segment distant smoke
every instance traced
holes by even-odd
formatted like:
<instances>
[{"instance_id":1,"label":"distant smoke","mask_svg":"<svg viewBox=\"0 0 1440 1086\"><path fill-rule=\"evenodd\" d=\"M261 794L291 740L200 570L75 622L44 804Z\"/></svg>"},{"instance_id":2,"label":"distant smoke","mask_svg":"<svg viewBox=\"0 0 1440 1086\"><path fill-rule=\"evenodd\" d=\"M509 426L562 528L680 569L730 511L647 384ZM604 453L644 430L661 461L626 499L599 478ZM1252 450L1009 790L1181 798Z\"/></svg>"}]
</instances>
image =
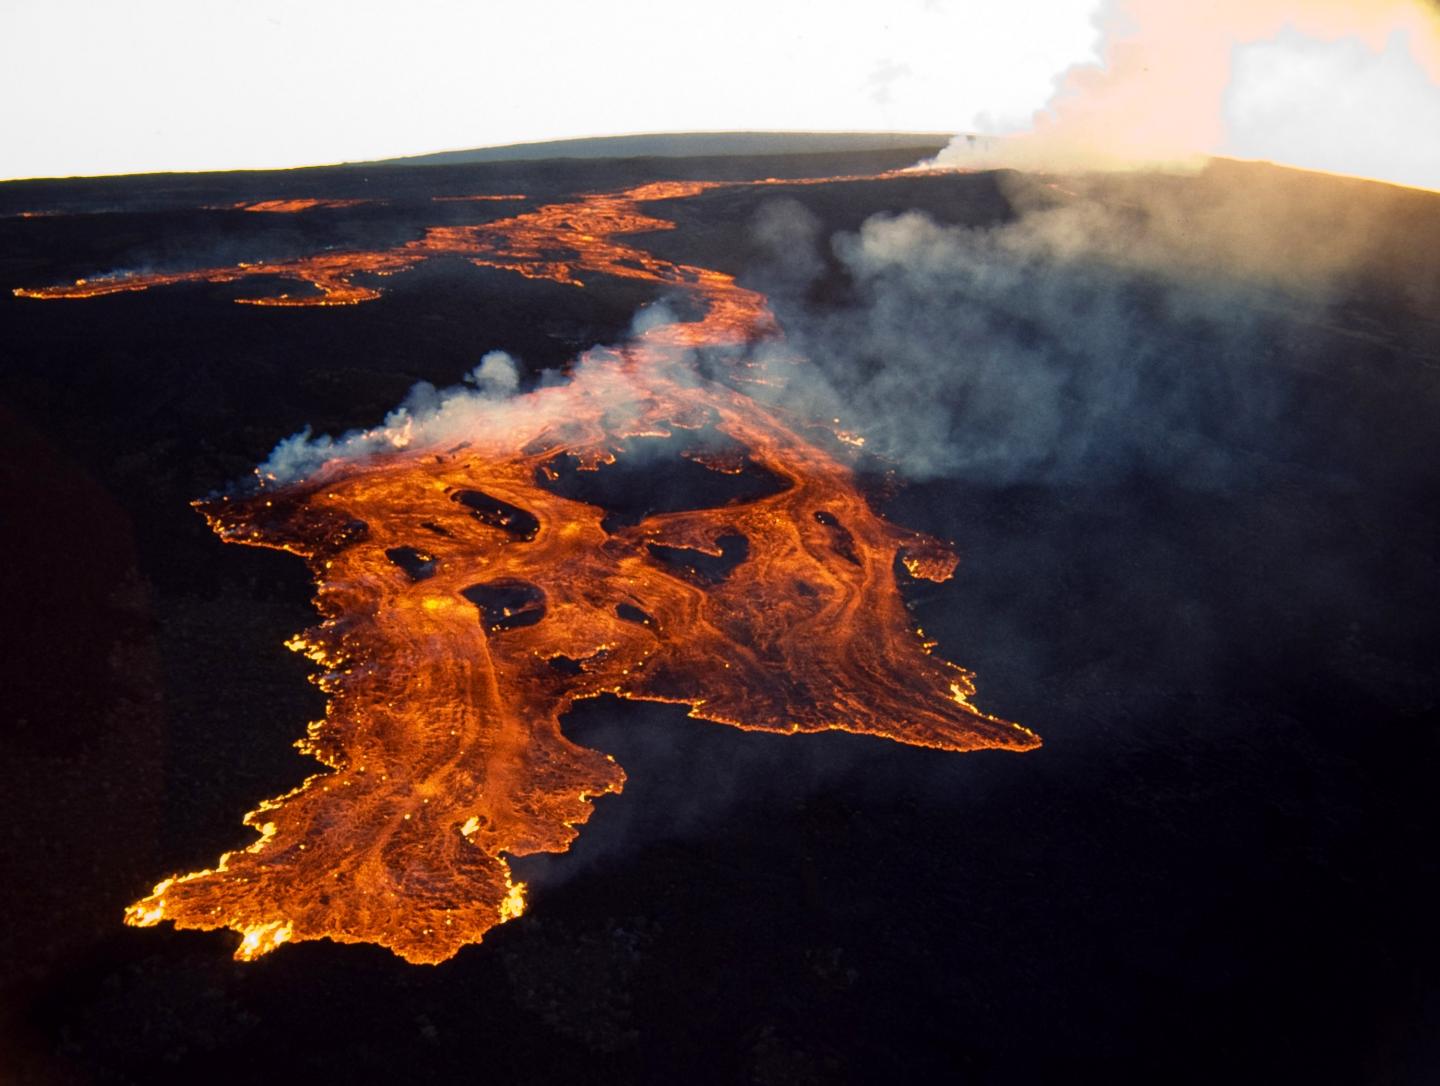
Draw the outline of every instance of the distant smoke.
<instances>
[{"instance_id":1,"label":"distant smoke","mask_svg":"<svg viewBox=\"0 0 1440 1086\"><path fill-rule=\"evenodd\" d=\"M1228 155L1289 163L1316 169L1375 177L1415 186L1440 189L1440 83L1411 53L1411 35L1397 30L1377 52L1356 36L1332 41L1319 41L1288 28L1275 38L1235 49L1233 80L1226 99L1228 134L1222 149Z\"/></svg>"},{"instance_id":2,"label":"distant smoke","mask_svg":"<svg viewBox=\"0 0 1440 1086\"><path fill-rule=\"evenodd\" d=\"M1327 365L1321 331L1358 283L1386 275L1386 294L1423 316L1440 310L1440 238L1373 192L1352 201L1357 185L1232 165L1194 177L1105 176L1055 182L1014 174L1000 177L1015 217L988 227L949 226L918 212L870 217L858 230L828 237L815 213L791 198L761 205L751 237L765 264L743 278L768 290L789 340L755 349L787 358L770 369L784 384L750 386L807 419L838 420L909 479L951 478L976 486L1114 484L1137 475L1161 476L1169 488L1214 489L1266 485L1289 452L1295 364ZM666 826L644 821L635 801L605 800L574 854L528 860L524 877L555 882L644 838L702 833L773 781L795 792L829 786L842 776L873 788L870 766L840 738L827 761L755 738L733 762L722 744L711 763L694 757L692 743L631 726L635 706L591 705L587 744L676 771L655 774ZM354 460L398 449L442 447L567 406L566 399L527 392L517 360L495 350L452 389L419 383L381 426L331 439L304 431L280 443L260 471L283 482L308 477L336 458ZM1197 608L1146 643L1141 663L1094 673L1136 689L1136 670L1162 691L1180 674L1198 691L1228 658L1215 646L1233 638ZM1035 632L1033 609L988 616L984 636L1003 647L1012 675L1042 676L1052 621L1072 639L1084 635L1073 606L1044 616L1046 634ZM1301 600L1371 583L1342 565L1310 563L1276 578L1264 591ZM1123 606L1148 598L1135 583L1151 577L1157 600L1190 599L1162 574L1132 570L1131 555L1117 553L1112 560L1130 584L1116 596ZM1002 542L1040 579L1069 552L1053 537ZM597 347L575 362L570 381L625 382L614 352ZM678 800L667 785L698 763L712 767L704 789ZM637 313L630 335L644 335L677 319L664 304ZM689 360L724 373L735 352L716 349ZM1264 518L1225 538L1240 555L1250 530L1278 531ZM1315 545L1302 529L1282 521L1300 555ZM1125 544L1146 538L1132 524L1110 537ZM1083 542L1092 580L1102 543ZM647 390L636 386L606 401L642 400ZM1094 524L1060 515L1053 525Z\"/></svg>"},{"instance_id":3,"label":"distant smoke","mask_svg":"<svg viewBox=\"0 0 1440 1086\"><path fill-rule=\"evenodd\" d=\"M1220 0L1199 5L1163 0L1110 0L1096 19L1105 36L1101 63L1075 66L1059 77L1055 94L1027 132L986 133L1008 137L995 143L960 137L937 159L942 164L1065 170L1176 166L1192 168L1213 154L1266 159L1299 166L1381 178L1408 185L1440 188L1440 33L1440 14L1426 0L1307 0Z\"/></svg>"},{"instance_id":4,"label":"distant smoke","mask_svg":"<svg viewBox=\"0 0 1440 1086\"><path fill-rule=\"evenodd\" d=\"M858 231L827 238L816 215L793 198L763 203L752 222L751 239L762 262L748 277L770 295L788 339L754 349L775 359L773 383L753 387L805 419L836 420L909 478L955 477L988 484L1110 480L1135 471L1163 473L1180 486L1227 486L1252 452L1275 453L1285 442L1286 374L1274 361L1324 324L1328 310L1368 283L1420 316L1440 306L1440 241L1435 224L1372 192L1355 200L1354 184L1232 164L1193 178L1103 174L1055 182L1020 174L999 175L1014 221L983 227L945 226L918 212L871 217ZM418 383L379 426L331 438L305 430L278 443L259 475L281 483L312 476L331 460L355 460L400 449L444 447L562 408L562 401L524 394L519 363L503 351L492 351L454 388ZM612 351L595 347L562 374L545 374L542 384L579 378L605 382L614 405L641 401L646 390L613 388L625 379ZM675 362L724 379L741 348L708 348ZM668 305L655 303L637 312L628 336L637 338L678 320ZM814 288L838 272L842 293L817 305ZM1397 190L1395 199L1424 199Z\"/></svg>"},{"instance_id":5,"label":"distant smoke","mask_svg":"<svg viewBox=\"0 0 1440 1086\"><path fill-rule=\"evenodd\" d=\"M1440 299L1440 274L1430 254L1440 237L1412 237L1421 223L1373 192L1357 201L1353 182L1325 181L1263 167L1228 165L1188 179L1133 175L1067 181L1063 191L1025 175L1001 175L1017 219L991 228L944 227L920 212L877 216L831 242L832 257L846 285L844 296L823 305L793 271L819 258L795 249L810 226L802 215L787 232L775 226L782 204L756 215L756 247L775 252L777 237L790 241L766 277L791 349L811 361L805 367L773 367L789 377L775 397L807 418L835 418L867 439L866 447L914 478L959 477L981 483L1111 481L1130 472L1160 473L1179 485L1203 488L1230 484L1253 453L1272 455L1284 450L1287 371L1275 362L1321 332L1330 309L1366 283L1384 282L1387 297L1404 298L1421 315Z\"/></svg>"},{"instance_id":6,"label":"distant smoke","mask_svg":"<svg viewBox=\"0 0 1440 1086\"><path fill-rule=\"evenodd\" d=\"M1146 469L1197 486L1233 477L1239 449L1275 449L1284 440L1283 385L1274 360L1307 325L1314 336L1332 306L1369 283L1421 316L1440 302L1433 221L1375 195L1259 170L1181 179L1115 176L1113 170L1202 170L1213 155L1262 159L1440 189L1440 8L1423 0L1224 0L1200 5L1158 0L1109 0L1100 11L1101 61L1069 68L1028 131L957 136L937 164L1064 173L1049 186L1023 175L1005 181L1019 219L998 229L943 228L921 215L877 218L834 242L833 255L854 293L853 305L817 308L793 291L781 316L801 352L817 360L825 379L794 381L784 394L798 409L843 417L877 451L914 476L959 475L992 482L1070 479ZM757 239L775 235L773 223L757 222Z\"/></svg>"},{"instance_id":7,"label":"distant smoke","mask_svg":"<svg viewBox=\"0 0 1440 1086\"><path fill-rule=\"evenodd\" d=\"M1235 373L1252 356L1260 319L1221 287L1184 293L1128 264L1106 262L1075 232L1082 224L1061 216L1040 216L1009 228L978 230L941 226L921 213L874 217L856 234L837 237L834 251L855 285L855 303L833 310L781 310L793 347L816 363L797 373L781 393L785 405L809 417L836 417L868 439L865 447L917 479L945 475L994 484L1069 480L1150 466L1200 481L1228 468L1223 447L1197 420L1223 419L1241 429L1275 410L1261 373Z\"/></svg>"},{"instance_id":8,"label":"distant smoke","mask_svg":"<svg viewBox=\"0 0 1440 1086\"><path fill-rule=\"evenodd\" d=\"M761 206L752 225L752 237L766 261L766 276L781 289L802 287L819 276L824 270L824 263L818 247L822 226L817 216L795 198L782 197L768 201Z\"/></svg>"}]
</instances>

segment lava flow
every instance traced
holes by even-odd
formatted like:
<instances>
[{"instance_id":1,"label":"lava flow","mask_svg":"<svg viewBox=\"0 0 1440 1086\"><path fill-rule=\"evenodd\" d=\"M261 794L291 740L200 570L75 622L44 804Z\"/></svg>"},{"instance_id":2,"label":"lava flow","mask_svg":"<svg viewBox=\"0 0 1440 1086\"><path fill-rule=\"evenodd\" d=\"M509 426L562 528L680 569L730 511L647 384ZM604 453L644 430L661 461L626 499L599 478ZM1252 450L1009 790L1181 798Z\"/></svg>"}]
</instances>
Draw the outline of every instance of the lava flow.
<instances>
[{"instance_id":1,"label":"lava flow","mask_svg":"<svg viewBox=\"0 0 1440 1086\"><path fill-rule=\"evenodd\" d=\"M614 242L618 235L673 228L673 223L640 213L638 203L689 196L711 188L751 185L807 185L872 178L853 177L770 180L747 182L655 182L623 192L585 195L577 203L548 205L528 214L479 225L429 227L422 237L388 249L332 251L298 258L248 261L232 265L161 272L122 272L78 279L69 284L12 288L15 296L36 299L83 299L187 283L228 284L252 279L279 278L308 285L314 293L285 293L235 298L236 303L262 306L295 307L352 305L380 298L380 288L356 281L361 275L380 279L410 269L428 258L446 255L468 257L476 266L504 268L527 276L581 286L576 270L683 284L710 273L657 260L644 251ZM324 200L310 198L235 204L230 209L293 213L318 207L339 208L369 202L362 200ZM526 198L516 194L432 197L437 201L514 201Z\"/></svg>"},{"instance_id":2,"label":"lava flow","mask_svg":"<svg viewBox=\"0 0 1440 1086\"><path fill-rule=\"evenodd\" d=\"M673 223L641 213L639 203L693 194L713 186L712 182L650 184L626 192L589 195L572 204L548 205L530 213L485 224L429 227L421 237L389 249L332 251L284 260L266 260L169 272L116 273L49 287L13 289L16 296L40 299L80 299L186 283L222 284L260 278L284 278L309 285L315 293L295 295L286 293L237 298L236 302L265 306L327 306L355 304L381 297L378 287L356 281L362 276L383 277L410 269L428 258L446 255L467 257L478 266L508 269L533 278L549 279L575 286L583 285L579 271L686 284L708 273L656 260L645 251L617 243L618 235L673 228Z\"/></svg>"},{"instance_id":3,"label":"lava flow","mask_svg":"<svg viewBox=\"0 0 1440 1086\"><path fill-rule=\"evenodd\" d=\"M620 791L625 775L611 757L568 741L559 720L577 700L603 695L687 705L691 716L753 730L787 733L846 730L944 750L1031 749L1040 742L1029 730L975 710L970 674L931 654L900 596L896 567L933 582L949 578L956 560L938 541L892 526L870 509L842 455L799 435L792 420L727 383L699 378L688 360L694 346L732 346L777 334L764 299L720 273L669 263L616 240L619 235L670 225L640 213L638 202L698 191L700 184L591 196L481 227L434 228L422 244L469 247L476 262L569 283L597 274L645 278L685 288L706 306L701 320L653 328L619 352L595 352L575 362L569 381L506 399L457 395L430 418L401 420L364 436L366 455L335 455L298 482L264 480L250 494L196 503L224 540L287 550L305 557L316 580L321 623L289 642L321 666L328 711L299 745L328 768L245 817L261 836L208 870L168 878L127 912L128 923L239 931L237 957L249 959L292 940L380 943L411 962L439 963L523 909L523 885L513 881L506 857L567 849L597 796ZM602 507L594 485L646 442L671 442L703 498L679 506L658 497L628 517Z\"/></svg>"},{"instance_id":4,"label":"lava flow","mask_svg":"<svg viewBox=\"0 0 1440 1086\"><path fill-rule=\"evenodd\" d=\"M365 199L280 198L260 201L245 201L231 205L231 209L265 213L284 213L291 214L316 209L344 209L363 205L371 201Z\"/></svg>"}]
</instances>

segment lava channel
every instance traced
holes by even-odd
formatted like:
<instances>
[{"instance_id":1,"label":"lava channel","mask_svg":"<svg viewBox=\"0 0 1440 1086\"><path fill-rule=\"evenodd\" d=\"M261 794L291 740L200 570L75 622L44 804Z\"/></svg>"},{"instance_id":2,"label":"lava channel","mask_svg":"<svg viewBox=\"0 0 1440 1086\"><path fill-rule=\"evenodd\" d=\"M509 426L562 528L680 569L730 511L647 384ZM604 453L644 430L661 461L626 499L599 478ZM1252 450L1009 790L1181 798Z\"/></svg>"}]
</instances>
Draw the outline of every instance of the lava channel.
<instances>
[{"instance_id":1,"label":"lava channel","mask_svg":"<svg viewBox=\"0 0 1440 1086\"><path fill-rule=\"evenodd\" d=\"M597 796L621 791L625 774L611 757L568 741L559 720L578 700L604 695L686 705L691 716L750 730L790 733L841 730L951 751L1036 748L1033 732L975 709L971 674L932 654L900 596L896 565L932 582L949 579L956 559L939 541L889 524L870 508L838 443L831 450L801 435L799 423L726 382L696 376L689 349L778 335L764 299L717 272L667 263L615 239L657 223L635 207L658 192L655 186L550 207L462 232L477 262L569 283L594 273L646 278L691 292L705 308L701 320L653 328L621 351L578 360L569 381L503 400L480 400L440 427L373 431L381 452L332 459L299 482L264 481L249 493L196 503L225 541L286 550L305 558L314 577L320 622L288 643L318 664L328 712L298 745L326 767L290 793L264 802L244 820L260 834L248 847L223 855L214 868L167 878L126 914L128 923L239 931L238 958L250 959L287 942L315 939L382 944L411 962L439 963L524 909L524 887L512 878L508 857L566 850ZM718 479L763 478L767 484L733 500L618 519L566 482L616 463L633 440L671 437L701 443L687 458Z\"/></svg>"}]
</instances>

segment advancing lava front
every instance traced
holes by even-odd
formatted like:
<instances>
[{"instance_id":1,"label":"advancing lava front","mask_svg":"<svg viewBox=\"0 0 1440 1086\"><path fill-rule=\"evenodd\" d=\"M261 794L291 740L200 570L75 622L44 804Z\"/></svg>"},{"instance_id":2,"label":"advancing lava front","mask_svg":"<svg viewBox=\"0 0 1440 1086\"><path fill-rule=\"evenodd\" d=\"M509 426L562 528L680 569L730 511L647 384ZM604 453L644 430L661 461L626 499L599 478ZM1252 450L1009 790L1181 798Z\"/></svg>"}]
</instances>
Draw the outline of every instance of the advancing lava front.
<instances>
[{"instance_id":1,"label":"advancing lava front","mask_svg":"<svg viewBox=\"0 0 1440 1086\"><path fill-rule=\"evenodd\" d=\"M321 939L382 944L411 962L441 962L523 909L523 886L512 881L506 857L567 848L598 795L620 791L625 774L610 757L566 740L559 719L577 700L602 695L689 705L692 716L748 729L790 733L841 729L944 750L1031 749L1040 742L1031 731L975 710L969 673L932 655L905 607L896 579L897 558L917 578L945 581L956 560L939 542L888 524L867 505L841 452L800 435L791 419L728 383L697 376L690 350L777 335L764 298L717 272L669 263L617 240L622 235L671 225L639 212L639 203L701 192L698 182L595 195L478 227L438 228L395 252L329 253L322 259L20 291L30 297L80 297L188 280L233 281L255 274L287 274L318 287L314 297L273 299L281 304L360 302L379 295L352 276L403 271L433 253L461 253L484 265L580 285L583 274L619 275L668 283L704 304L702 319L651 329L622 350L580 359L567 382L498 401L477 398L440 425L380 432L384 452L332 459L297 483L266 481L247 495L196 503L224 539L303 555L315 576L321 622L289 643L321 665L328 712L300 745L328 768L245 817L261 837L208 870L166 878L127 913L128 923L241 932L238 958L254 958L289 940ZM678 439L685 457L710 473L764 477L765 492L708 508L660 512L626 524L559 483L615 462L635 439Z\"/></svg>"}]
</instances>

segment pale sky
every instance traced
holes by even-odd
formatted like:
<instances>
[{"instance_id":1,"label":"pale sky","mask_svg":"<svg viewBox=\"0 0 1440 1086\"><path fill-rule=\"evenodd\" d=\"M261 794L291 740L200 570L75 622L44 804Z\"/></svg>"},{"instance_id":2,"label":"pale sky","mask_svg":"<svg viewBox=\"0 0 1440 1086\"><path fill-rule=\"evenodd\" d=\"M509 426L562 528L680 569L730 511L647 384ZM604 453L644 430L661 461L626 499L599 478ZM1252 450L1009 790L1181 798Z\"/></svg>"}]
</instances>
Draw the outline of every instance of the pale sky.
<instances>
[{"instance_id":1,"label":"pale sky","mask_svg":"<svg viewBox=\"0 0 1440 1086\"><path fill-rule=\"evenodd\" d=\"M653 0L0 0L0 178L298 166L560 138L649 132L759 130L951 132L1021 124L1046 102L1061 71L1096 54L1095 0L721 0L703 4Z\"/></svg>"}]
</instances>

